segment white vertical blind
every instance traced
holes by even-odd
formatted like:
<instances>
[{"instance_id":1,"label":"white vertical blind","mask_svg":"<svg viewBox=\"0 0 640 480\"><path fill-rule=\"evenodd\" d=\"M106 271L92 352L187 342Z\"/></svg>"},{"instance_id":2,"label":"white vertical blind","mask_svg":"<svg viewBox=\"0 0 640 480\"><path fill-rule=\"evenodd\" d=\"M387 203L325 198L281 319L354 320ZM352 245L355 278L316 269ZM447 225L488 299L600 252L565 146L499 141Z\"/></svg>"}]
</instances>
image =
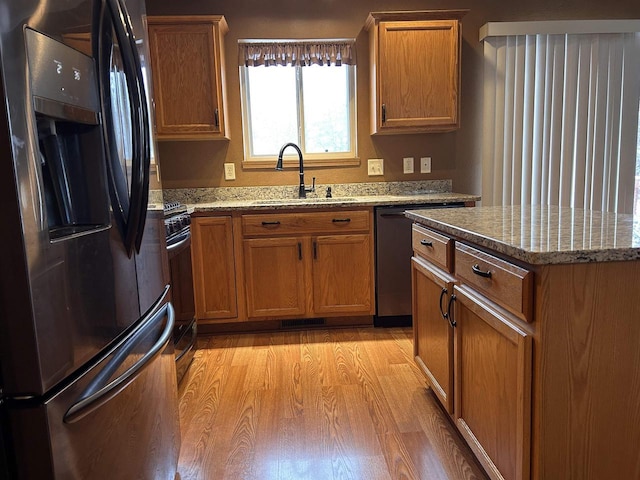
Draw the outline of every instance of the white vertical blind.
<instances>
[{"instance_id":1,"label":"white vertical blind","mask_svg":"<svg viewBox=\"0 0 640 480\"><path fill-rule=\"evenodd\" d=\"M482 201L484 205L559 205L606 211L632 213L640 89L640 33L582 33L578 34L539 34L491 36L484 37L484 109Z\"/></svg>"}]
</instances>

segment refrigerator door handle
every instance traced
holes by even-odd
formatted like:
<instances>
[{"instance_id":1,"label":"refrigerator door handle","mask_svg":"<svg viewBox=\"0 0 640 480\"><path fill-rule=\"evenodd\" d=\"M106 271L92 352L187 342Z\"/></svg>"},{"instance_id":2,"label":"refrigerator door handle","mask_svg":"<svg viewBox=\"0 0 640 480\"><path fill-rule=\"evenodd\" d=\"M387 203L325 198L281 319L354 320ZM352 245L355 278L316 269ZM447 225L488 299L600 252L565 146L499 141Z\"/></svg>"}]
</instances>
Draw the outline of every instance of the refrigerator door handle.
<instances>
[{"instance_id":1,"label":"refrigerator door handle","mask_svg":"<svg viewBox=\"0 0 640 480\"><path fill-rule=\"evenodd\" d=\"M134 178L138 184L139 192L139 203L135 204L137 220L135 228L135 236L132 240L137 251L140 251L148 207L148 198L150 167L150 146L151 138L148 105L141 63L130 17L123 0L109 0L112 5L112 12L117 12L116 16L120 23L115 29L122 28L128 43L129 51L127 55L131 55L131 64L127 75L131 76L135 84L132 97L133 107L139 113L136 117L137 123L137 139L139 147L139 153L138 171L134 173ZM125 45L120 45L123 50Z\"/></svg>"},{"instance_id":2,"label":"refrigerator door handle","mask_svg":"<svg viewBox=\"0 0 640 480\"><path fill-rule=\"evenodd\" d=\"M63 417L65 423L74 423L100 407L116 396L136 378L166 347L172 336L175 320L175 312L170 302L167 302L154 314L145 327L136 332L127 343L122 346L120 351L116 354L85 390L78 401L69 408ZM106 385L101 386L123 362L139 340L147 335L149 331L159 324L167 315L167 321L163 331L159 338L151 348L133 365L121 375Z\"/></svg>"},{"instance_id":3,"label":"refrigerator door handle","mask_svg":"<svg viewBox=\"0 0 640 480\"><path fill-rule=\"evenodd\" d=\"M109 178L115 217L123 237L123 242L127 253L131 255L135 246L139 250L142 234L139 230L144 228L148 198L150 152L150 142L148 122L148 110L142 77L140 60L138 56L129 16L121 0L106 0L105 7L101 13L98 55L99 62L101 95L106 117L113 114L110 105L110 73L111 51L113 47L112 28L118 44L130 102L132 161L130 191L124 183L126 179L118 170L118 156L112 119L105 118L105 139L107 143L108 166L110 170Z\"/></svg>"}]
</instances>

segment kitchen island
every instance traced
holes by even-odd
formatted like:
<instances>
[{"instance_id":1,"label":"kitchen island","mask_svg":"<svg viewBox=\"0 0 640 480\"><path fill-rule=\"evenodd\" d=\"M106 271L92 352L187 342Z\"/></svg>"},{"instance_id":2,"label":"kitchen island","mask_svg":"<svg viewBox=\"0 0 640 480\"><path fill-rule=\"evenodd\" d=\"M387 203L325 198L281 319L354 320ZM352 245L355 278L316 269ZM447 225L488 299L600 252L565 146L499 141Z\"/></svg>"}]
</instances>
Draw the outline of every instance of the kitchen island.
<instances>
[{"instance_id":1,"label":"kitchen island","mask_svg":"<svg viewBox=\"0 0 640 480\"><path fill-rule=\"evenodd\" d=\"M484 207L450 210L413 210L405 214L414 221L412 270L413 280L414 354L430 386L491 478L498 479L585 479L640 478L640 337L640 239L638 221L634 216L555 207Z\"/></svg>"}]
</instances>

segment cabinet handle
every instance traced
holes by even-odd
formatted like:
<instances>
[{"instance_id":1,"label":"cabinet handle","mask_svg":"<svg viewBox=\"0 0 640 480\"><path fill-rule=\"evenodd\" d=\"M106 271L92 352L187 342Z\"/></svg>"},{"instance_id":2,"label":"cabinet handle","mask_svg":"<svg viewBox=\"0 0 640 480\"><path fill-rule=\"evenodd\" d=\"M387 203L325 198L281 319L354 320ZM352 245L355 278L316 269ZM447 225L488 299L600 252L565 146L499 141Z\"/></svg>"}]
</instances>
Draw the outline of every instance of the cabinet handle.
<instances>
[{"instance_id":1,"label":"cabinet handle","mask_svg":"<svg viewBox=\"0 0 640 480\"><path fill-rule=\"evenodd\" d=\"M314 241L313 244L313 257L315 261L317 258L317 242Z\"/></svg>"},{"instance_id":2,"label":"cabinet handle","mask_svg":"<svg viewBox=\"0 0 640 480\"><path fill-rule=\"evenodd\" d=\"M439 307L441 315L443 319L448 320L448 313L444 312L442 302L443 299L448 292L447 288L443 288L440 295L439 303Z\"/></svg>"},{"instance_id":3,"label":"cabinet handle","mask_svg":"<svg viewBox=\"0 0 640 480\"><path fill-rule=\"evenodd\" d=\"M453 303L456 299L456 295L454 294L450 297L447 308L446 318L449 322L449 323L452 328L456 327L457 324L453 317L453 313L452 308Z\"/></svg>"},{"instance_id":4,"label":"cabinet handle","mask_svg":"<svg viewBox=\"0 0 640 480\"><path fill-rule=\"evenodd\" d=\"M421 245L429 247L433 247L433 242L422 239L420 242Z\"/></svg>"},{"instance_id":5,"label":"cabinet handle","mask_svg":"<svg viewBox=\"0 0 640 480\"><path fill-rule=\"evenodd\" d=\"M383 103L381 107L382 112L382 123L384 124L386 121L386 105Z\"/></svg>"},{"instance_id":6,"label":"cabinet handle","mask_svg":"<svg viewBox=\"0 0 640 480\"><path fill-rule=\"evenodd\" d=\"M279 225L280 225L280 221L263 221L260 223L264 226Z\"/></svg>"},{"instance_id":7,"label":"cabinet handle","mask_svg":"<svg viewBox=\"0 0 640 480\"><path fill-rule=\"evenodd\" d=\"M302 260L302 246L301 242L299 242L297 243L298 249L299 260Z\"/></svg>"},{"instance_id":8,"label":"cabinet handle","mask_svg":"<svg viewBox=\"0 0 640 480\"><path fill-rule=\"evenodd\" d=\"M214 111L214 116L215 126L218 127L219 127L219 110L217 107Z\"/></svg>"},{"instance_id":9,"label":"cabinet handle","mask_svg":"<svg viewBox=\"0 0 640 480\"><path fill-rule=\"evenodd\" d=\"M336 223L348 223L352 220L350 218L346 218L342 219L338 218L335 218L331 220L333 221L331 222Z\"/></svg>"},{"instance_id":10,"label":"cabinet handle","mask_svg":"<svg viewBox=\"0 0 640 480\"><path fill-rule=\"evenodd\" d=\"M478 264L472 265L472 269L473 273L484 278L491 278L492 274L491 275L491 271L485 271L481 270Z\"/></svg>"}]
</instances>

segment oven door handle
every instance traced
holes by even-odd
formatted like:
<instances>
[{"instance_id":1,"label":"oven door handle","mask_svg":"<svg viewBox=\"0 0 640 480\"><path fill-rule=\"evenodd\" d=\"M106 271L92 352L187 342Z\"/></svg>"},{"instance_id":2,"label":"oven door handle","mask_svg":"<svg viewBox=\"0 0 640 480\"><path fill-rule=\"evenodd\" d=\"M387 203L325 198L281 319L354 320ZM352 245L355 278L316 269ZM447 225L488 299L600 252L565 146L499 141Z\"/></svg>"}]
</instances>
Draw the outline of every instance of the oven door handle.
<instances>
[{"instance_id":1,"label":"oven door handle","mask_svg":"<svg viewBox=\"0 0 640 480\"><path fill-rule=\"evenodd\" d=\"M167 244L167 251L171 254L177 253L179 251L190 243L191 237L190 231L187 231L173 238L172 242Z\"/></svg>"}]
</instances>

